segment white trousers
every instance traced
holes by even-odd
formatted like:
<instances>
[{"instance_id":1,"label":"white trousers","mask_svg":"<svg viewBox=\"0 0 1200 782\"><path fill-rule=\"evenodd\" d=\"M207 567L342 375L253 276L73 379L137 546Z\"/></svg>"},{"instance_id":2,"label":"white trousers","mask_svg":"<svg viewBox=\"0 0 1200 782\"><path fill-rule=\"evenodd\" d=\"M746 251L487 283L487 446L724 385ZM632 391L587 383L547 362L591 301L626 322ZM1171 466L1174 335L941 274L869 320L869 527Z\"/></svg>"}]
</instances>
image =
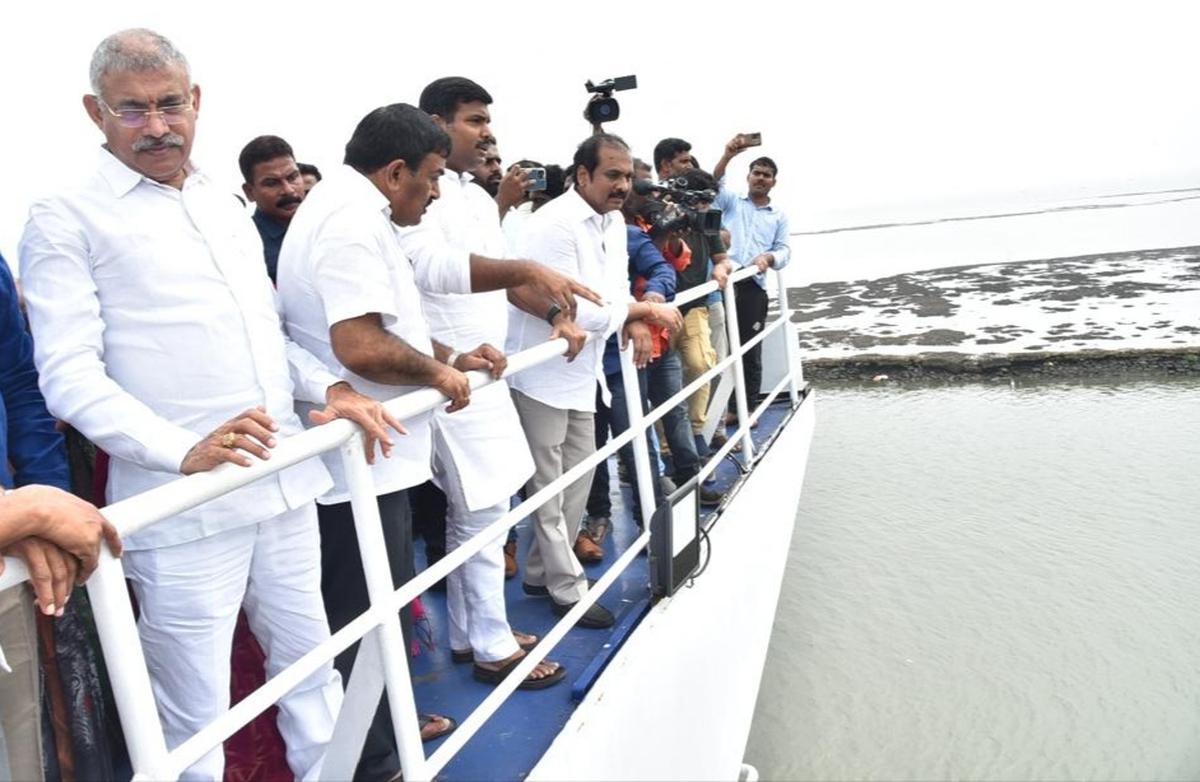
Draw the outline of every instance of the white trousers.
<instances>
[{"instance_id":1,"label":"white trousers","mask_svg":"<svg viewBox=\"0 0 1200 782\"><path fill-rule=\"evenodd\" d=\"M330 636L320 590L320 543L314 503L263 522L241 527L188 543L125 553L124 565L140 606L138 626L168 748L176 747L229 708L231 648L238 610L244 606L252 631L266 653L268 679ZM343 697L340 677L329 662L279 700L278 726L287 748L287 761L296 778L304 778L320 766ZM185 780L223 780L224 750L218 746L180 776Z\"/></svg>"},{"instance_id":2,"label":"white trousers","mask_svg":"<svg viewBox=\"0 0 1200 782\"><path fill-rule=\"evenodd\" d=\"M471 650L478 661L488 662L502 660L516 653L519 647L514 639L506 614L503 544L507 536L503 531L461 566L450 573L447 579L447 603L449 619L449 642L452 650ZM447 553L453 551L506 513L509 509L507 501L473 511L469 510L462 486L462 477L440 432L435 428L433 467L434 481L447 497L446 540Z\"/></svg>"}]
</instances>

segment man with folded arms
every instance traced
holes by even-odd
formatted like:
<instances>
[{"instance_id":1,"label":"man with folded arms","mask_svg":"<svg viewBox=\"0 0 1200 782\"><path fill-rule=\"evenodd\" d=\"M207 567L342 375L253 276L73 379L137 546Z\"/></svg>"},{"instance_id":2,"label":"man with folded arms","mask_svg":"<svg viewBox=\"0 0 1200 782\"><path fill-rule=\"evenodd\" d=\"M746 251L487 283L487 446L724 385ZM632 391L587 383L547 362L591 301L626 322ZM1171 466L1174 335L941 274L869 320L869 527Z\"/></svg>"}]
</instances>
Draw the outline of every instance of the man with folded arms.
<instances>
[{"instance_id":1,"label":"man with folded arms","mask_svg":"<svg viewBox=\"0 0 1200 782\"><path fill-rule=\"evenodd\" d=\"M398 426L376 402L360 395L283 336L257 232L245 212L189 160L201 97L182 54L165 37L148 30L125 30L102 41L91 60L92 93L82 99L88 115L105 136L95 171L67 192L34 203L20 246L22 278L34 334L35 355L48 408L111 455L107 500L115 501L225 463L248 467L252 459L268 459L277 438L302 431L292 407L294 394L315 404L315 422L349 416L390 449L386 425ZM238 609L243 606L274 675L330 636L319 592L319 544L314 499L329 486L329 477L319 460L304 461L135 533L125 540L125 569L140 605L139 630L168 747L176 747L228 708L230 650ZM319 768L341 699L340 677L327 663L279 700L279 723L292 773L303 778ZM181 778L219 780L223 775L223 752L218 746L184 772Z\"/></svg>"}]
</instances>

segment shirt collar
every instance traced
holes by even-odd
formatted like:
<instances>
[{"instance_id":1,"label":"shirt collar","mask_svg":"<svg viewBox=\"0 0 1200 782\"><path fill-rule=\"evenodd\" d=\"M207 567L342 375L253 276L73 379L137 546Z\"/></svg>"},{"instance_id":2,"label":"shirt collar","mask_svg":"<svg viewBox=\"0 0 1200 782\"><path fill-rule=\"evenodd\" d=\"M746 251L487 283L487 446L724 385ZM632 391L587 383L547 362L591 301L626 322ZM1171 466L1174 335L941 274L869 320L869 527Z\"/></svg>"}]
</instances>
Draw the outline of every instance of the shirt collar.
<instances>
[{"instance_id":1,"label":"shirt collar","mask_svg":"<svg viewBox=\"0 0 1200 782\"><path fill-rule=\"evenodd\" d=\"M161 183L155 182L127 166L107 149L99 147L99 171L117 198L122 198L130 192L139 184L144 181L156 186L162 186ZM189 160L185 165L189 180L196 176L197 181L205 181L204 174Z\"/></svg>"},{"instance_id":2,"label":"shirt collar","mask_svg":"<svg viewBox=\"0 0 1200 782\"><path fill-rule=\"evenodd\" d=\"M763 207L758 207L751 198L748 192L741 195L741 200L745 201L754 209L759 209L767 211L776 211L773 203L773 199L769 201L767 205Z\"/></svg>"},{"instance_id":3,"label":"shirt collar","mask_svg":"<svg viewBox=\"0 0 1200 782\"><path fill-rule=\"evenodd\" d=\"M602 230L608 228L612 223L614 213L620 210L615 210L602 214L596 212L583 198L573 186L563 195L566 199L568 214L582 223L594 218L596 223Z\"/></svg>"},{"instance_id":4,"label":"shirt collar","mask_svg":"<svg viewBox=\"0 0 1200 782\"><path fill-rule=\"evenodd\" d=\"M346 181L346 187L352 196L362 200L365 204L378 209L391 220L391 207L387 199L369 178L349 165L343 164L341 168Z\"/></svg>"}]
</instances>

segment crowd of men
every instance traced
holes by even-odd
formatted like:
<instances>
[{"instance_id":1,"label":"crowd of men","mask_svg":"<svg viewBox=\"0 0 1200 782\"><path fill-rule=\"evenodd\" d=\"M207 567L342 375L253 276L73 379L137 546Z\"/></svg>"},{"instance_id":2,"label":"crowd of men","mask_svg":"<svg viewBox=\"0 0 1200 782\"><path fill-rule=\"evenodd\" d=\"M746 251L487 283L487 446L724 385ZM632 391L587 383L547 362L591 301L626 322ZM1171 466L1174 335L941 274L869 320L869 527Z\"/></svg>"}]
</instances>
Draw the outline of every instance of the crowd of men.
<instances>
[{"instance_id":1,"label":"crowd of men","mask_svg":"<svg viewBox=\"0 0 1200 782\"><path fill-rule=\"evenodd\" d=\"M297 464L120 540L93 507L67 494L58 418L108 454L106 501L120 500L185 475L269 458L278 438L343 417L363 428L393 582L397 587L414 576L414 522L431 560L462 545L508 512L513 495L540 491L629 426L627 404L658 405L716 364L727 350L720 294L675 308L675 295L753 264L760 273L738 283L738 335L747 340L763 327L767 305L764 271L788 263L787 218L770 203L777 167L765 156L752 161L746 195L733 194L722 178L730 159L752 145L742 134L731 140L712 173L700 169L686 141L668 137L653 150L653 174L714 193L695 208L721 208L724 231L656 230L664 205L631 190L652 173L618 136L599 132L582 141L568 167L524 161L505 169L490 126L492 98L482 86L460 76L437 79L424 89L417 104L384 105L363 117L346 145L343 165L322 175L275 135L250 140L238 160L253 215L211 182L189 157L202 96L181 53L157 32L127 29L104 40L93 54L86 110L105 138L94 171L75 186L34 203L18 252L32 341L20 322L11 277L1 292L9 309L1 362L20 369L0 377L8 464L0 475L15 491L0 498L0 548L28 561L42 612L59 614L73 584L93 569L102 539L122 557L139 609L138 626L168 746L176 746L229 707L229 652L239 609L244 611L273 675L366 610L369 603L344 467L336 452ZM522 589L562 616L590 589L582 564L600 560L613 512L604 464L591 478L578 480L533 514ZM453 657L484 683L501 682L540 639L508 625L503 581L517 570L512 534L490 542L447 578L447 635ZM352 647L280 700L278 722L292 773L303 778L320 765L357 647ZM696 476L709 446L701 437L710 405L706 386L663 418L662 435L646 434L656 468L654 497ZM399 769L389 713L382 702L365 742L356 778L390 780ZM504 372L507 356L560 337L569 347L563 356L472 392L466 371ZM380 403L422 386L438 389L450 402L424 415L397 422ZM626 400L617 350L631 344L642 399ZM565 667L547 658L519 686L538 690L563 681ZM185 779L221 779L224 759L218 747L186 771ZM454 730L453 718L428 713L419 720L427 741ZM579 620L582 627L609 628L615 616L597 602ZM745 357L748 394L758 395L760 347ZM545 170L545 188L532 189L532 170ZM720 493L702 486L702 502L719 503ZM405 608L400 625L409 638L413 619Z\"/></svg>"}]
</instances>

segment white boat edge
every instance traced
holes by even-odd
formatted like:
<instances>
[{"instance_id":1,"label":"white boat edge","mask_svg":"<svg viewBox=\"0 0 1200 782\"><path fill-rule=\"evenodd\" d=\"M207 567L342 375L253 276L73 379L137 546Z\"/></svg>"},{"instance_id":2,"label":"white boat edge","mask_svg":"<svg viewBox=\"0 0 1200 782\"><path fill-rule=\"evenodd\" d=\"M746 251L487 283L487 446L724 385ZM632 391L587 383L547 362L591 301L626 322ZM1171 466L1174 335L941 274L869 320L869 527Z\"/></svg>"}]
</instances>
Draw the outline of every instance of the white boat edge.
<instances>
[{"instance_id":1,"label":"white boat edge","mask_svg":"<svg viewBox=\"0 0 1200 782\"><path fill-rule=\"evenodd\" d=\"M611 661L529 776L529 780L738 780L745 774L743 760L771 635L815 423L814 396L811 392L796 410L709 534L712 554L707 568L691 587L655 605Z\"/></svg>"}]
</instances>

